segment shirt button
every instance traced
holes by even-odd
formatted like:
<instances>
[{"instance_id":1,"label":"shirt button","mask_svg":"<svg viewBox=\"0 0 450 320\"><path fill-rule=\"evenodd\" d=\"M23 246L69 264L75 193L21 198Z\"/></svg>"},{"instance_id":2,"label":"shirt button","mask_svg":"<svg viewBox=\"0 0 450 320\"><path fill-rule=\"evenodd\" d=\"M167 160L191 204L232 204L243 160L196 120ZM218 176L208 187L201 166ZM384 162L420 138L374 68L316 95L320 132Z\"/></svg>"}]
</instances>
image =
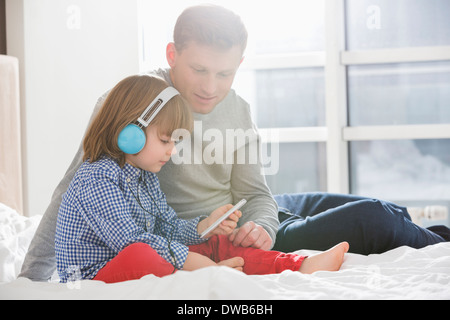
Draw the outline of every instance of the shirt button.
<instances>
[{"instance_id":1,"label":"shirt button","mask_svg":"<svg viewBox=\"0 0 450 320\"><path fill-rule=\"evenodd\" d=\"M126 179L127 183L130 183L132 181L130 180L132 179L128 178Z\"/></svg>"},{"instance_id":2,"label":"shirt button","mask_svg":"<svg viewBox=\"0 0 450 320\"><path fill-rule=\"evenodd\" d=\"M147 226L150 227L151 226L151 222L147 222Z\"/></svg>"}]
</instances>

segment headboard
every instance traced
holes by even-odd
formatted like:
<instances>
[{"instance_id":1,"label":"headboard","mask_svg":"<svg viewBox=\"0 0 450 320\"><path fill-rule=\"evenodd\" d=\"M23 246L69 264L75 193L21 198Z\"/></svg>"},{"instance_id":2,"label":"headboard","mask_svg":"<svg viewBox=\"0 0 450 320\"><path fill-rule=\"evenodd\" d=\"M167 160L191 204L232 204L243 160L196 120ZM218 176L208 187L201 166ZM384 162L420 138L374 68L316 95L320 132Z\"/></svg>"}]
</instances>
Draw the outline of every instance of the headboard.
<instances>
[{"instance_id":1,"label":"headboard","mask_svg":"<svg viewBox=\"0 0 450 320\"><path fill-rule=\"evenodd\" d=\"M21 146L21 131L20 108L19 85L19 63L17 58L3 55L0 55L0 202L14 209L23 215L22 165Z\"/></svg>"}]
</instances>

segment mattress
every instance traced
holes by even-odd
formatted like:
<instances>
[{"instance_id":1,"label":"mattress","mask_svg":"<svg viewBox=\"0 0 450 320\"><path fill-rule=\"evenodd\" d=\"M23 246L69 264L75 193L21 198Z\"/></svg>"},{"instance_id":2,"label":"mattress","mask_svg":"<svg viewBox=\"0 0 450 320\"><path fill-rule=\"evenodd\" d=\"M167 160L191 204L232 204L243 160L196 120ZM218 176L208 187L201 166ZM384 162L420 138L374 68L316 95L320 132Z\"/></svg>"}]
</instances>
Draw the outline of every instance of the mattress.
<instances>
[{"instance_id":1,"label":"mattress","mask_svg":"<svg viewBox=\"0 0 450 320\"><path fill-rule=\"evenodd\" d=\"M17 277L28 247L40 220L39 216L28 218L19 215L13 210L0 203L0 299L65 300L92 299L123 300L132 299L173 300L332 300L338 299L355 300L399 300L429 299L438 300L450 300L450 243L442 243L420 249L401 247L385 253L366 256L348 253L339 272L317 272L311 275L305 275L298 272L286 271L280 274L257 276L250 276L226 267L210 267L192 272L180 271L172 275L161 278L149 275L137 280L111 284L89 280L73 282L65 284L55 282L33 282L27 279ZM316 252L308 250L301 250L296 253L308 255Z\"/></svg>"}]
</instances>

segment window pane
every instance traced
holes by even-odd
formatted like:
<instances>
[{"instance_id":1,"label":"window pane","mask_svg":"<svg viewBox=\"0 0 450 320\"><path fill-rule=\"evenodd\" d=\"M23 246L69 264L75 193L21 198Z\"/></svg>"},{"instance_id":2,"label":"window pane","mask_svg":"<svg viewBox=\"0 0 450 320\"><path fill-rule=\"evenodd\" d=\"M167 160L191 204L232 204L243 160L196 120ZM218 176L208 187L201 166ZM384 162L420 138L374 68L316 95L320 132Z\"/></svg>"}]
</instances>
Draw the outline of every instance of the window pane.
<instances>
[{"instance_id":1,"label":"window pane","mask_svg":"<svg viewBox=\"0 0 450 320\"><path fill-rule=\"evenodd\" d=\"M273 194L310 192L317 191L326 191L326 147L325 143L284 143L279 145L279 172L275 175L267 175L266 180Z\"/></svg>"},{"instance_id":2,"label":"window pane","mask_svg":"<svg viewBox=\"0 0 450 320\"><path fill-rule=\"evenodd\" d=\"M324 0L279 0L275 2L271 0L261 0L257 2L250 1L248 6L250 9L247 16L244 10L235 9L237 12L242 11L242 17L249 30L249 40L254 46L254 53L258 55L261 54L274 54L291 53L309 51L321 51L325 50L324 32ZM238 7L242 7L245 2L239 1Z\"/></svg>"},{"instance_id":3,"label":"window pane","mask_svg":"<svg viewBox=\"0 0 450 320\"><path fill-rule=\"evenodd\" d=\"M347 45L349 50L397 47L430 46L439 46L450 45L450 21L449 17L450 9L450 1L445 0L346 0L347 22Z\"/></svg>"},{"instance_id":4,"label":"window pane","mask_svg":"<svg viewBox=\"0 0 450 320\"><path fill-rule=\"evenodd\" d=\"M311 68L309 69L289 69L246 71L242 70L238 76L234 86L239 94L251 104L252 108L253 117L258 127L263 128L296 127L325 126L325 102L324 85L325 85L323 68Z\"/></svg>"},{"instance_id":5,"label":"window pane","mask_svg":"<svg viewBox=\"0 0 450 320\"><path fill-rule=\"evenodd\" d=\"M351 142L351 191L355 194L383 199L415 206L421 202L425 205L447 205L450 209L450 138L440 140L408 140L355 142Z\"/></svg>"},{"instance_id":6,"label":"window pane","mask_svg":"<svg viewBox=\"0 0 450 320\"><path fill-rule=\"evenodd\" d=\"M438 124L450 123L450 62L433 62L429 63L417 63L364 66L352 66L348 67L349 103L349 120L351 126L364 125Z\"/></svg>"}]
</instances>

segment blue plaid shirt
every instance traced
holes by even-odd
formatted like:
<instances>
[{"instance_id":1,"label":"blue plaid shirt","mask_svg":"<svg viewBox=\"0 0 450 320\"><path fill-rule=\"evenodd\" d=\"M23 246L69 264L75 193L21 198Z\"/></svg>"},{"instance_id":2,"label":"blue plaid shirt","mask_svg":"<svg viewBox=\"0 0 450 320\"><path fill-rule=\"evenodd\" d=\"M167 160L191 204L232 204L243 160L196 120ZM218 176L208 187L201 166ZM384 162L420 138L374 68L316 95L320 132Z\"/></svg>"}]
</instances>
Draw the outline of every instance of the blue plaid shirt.
<instances>
[{"instance_id":1,"label":"blue plaid shirt","mask_svg":"<svg viewBox=\"0 0 450 320\"><path fill-rule=\"evenodd\" d=\"M198 236L197 225L201 218L186 220L179 219L173 209L167 204L165 196L160 189L159 181L156 175L139 169L127 164L122 168L112 159L105 157L94 163L85 162L80 167L63 197L57 221L55 244L57 267L61 282L94 278L98 271L102 268L123 249L131 244L140 242L149 244L159 255L178 269L182 269L188 253L188 245L198 244L205 241Z\"/></svg>"}]
</instances>

